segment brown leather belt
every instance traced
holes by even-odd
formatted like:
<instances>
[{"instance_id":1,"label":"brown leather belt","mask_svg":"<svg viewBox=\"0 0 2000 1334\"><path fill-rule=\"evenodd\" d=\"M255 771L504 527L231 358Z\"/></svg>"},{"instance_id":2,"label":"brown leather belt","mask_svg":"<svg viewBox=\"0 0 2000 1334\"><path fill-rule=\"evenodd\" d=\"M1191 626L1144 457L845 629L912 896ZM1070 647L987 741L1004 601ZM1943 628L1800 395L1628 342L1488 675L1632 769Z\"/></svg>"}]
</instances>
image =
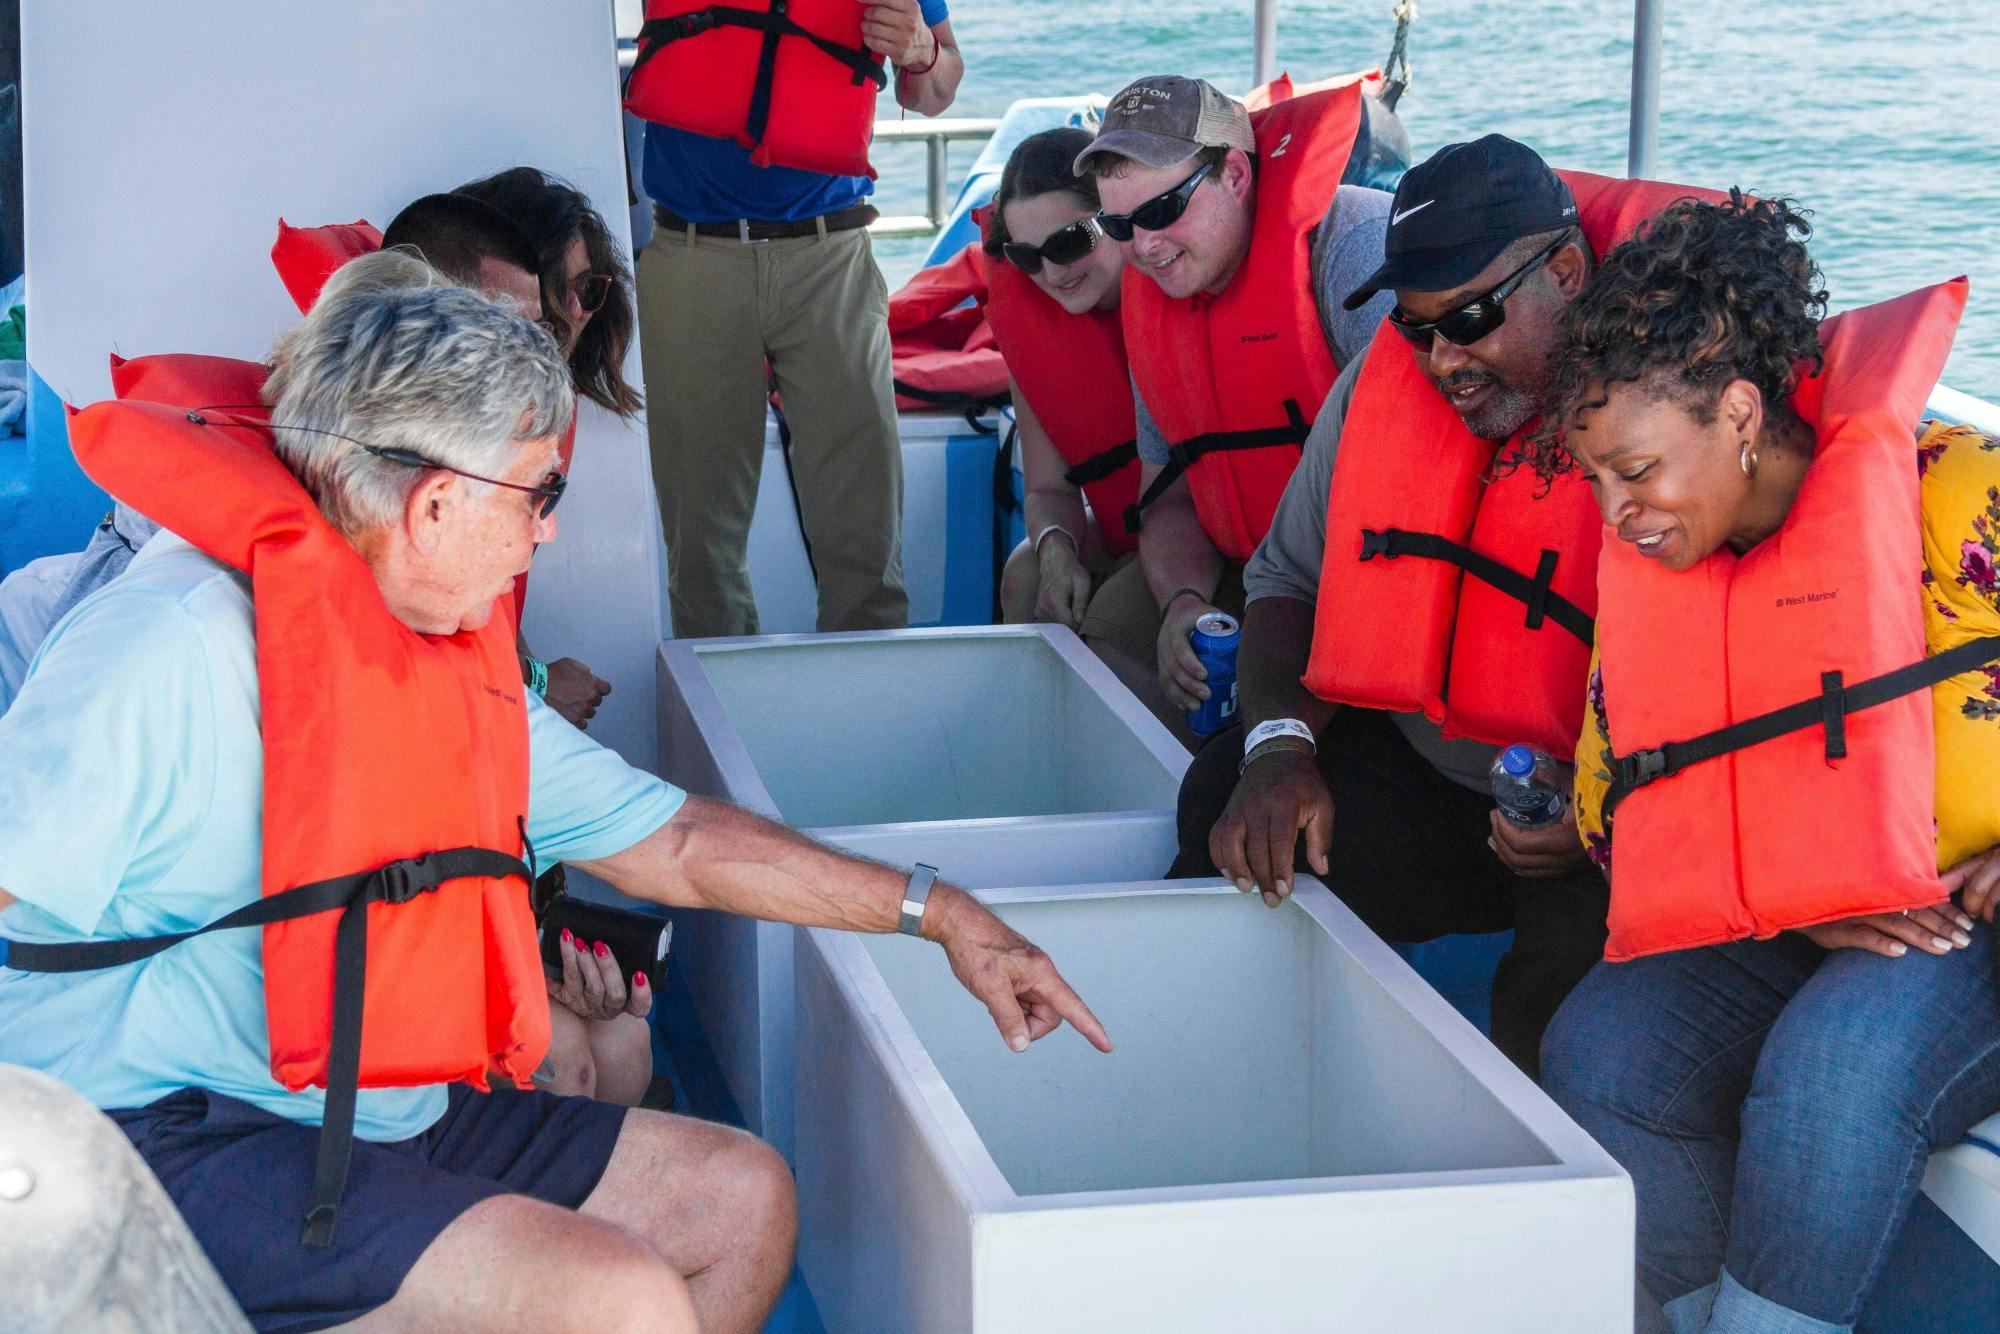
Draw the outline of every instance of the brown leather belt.
<instances>
[{"instance_id":1,"label":"brown leather belt","mask_svg":"<svg viewBox=\"0 0 2000 1334\"><path fill-rule=\"evenodd\" d=\"M714 223L691 223L655 203L654 213L657 226L683 233L691 229L698 236L728 238L749 242L808 237L866 227L879 217L878 210L869 204L861 204L813 218L790 221L768 222L744 219Z\"/></svg>"}]
</instances>

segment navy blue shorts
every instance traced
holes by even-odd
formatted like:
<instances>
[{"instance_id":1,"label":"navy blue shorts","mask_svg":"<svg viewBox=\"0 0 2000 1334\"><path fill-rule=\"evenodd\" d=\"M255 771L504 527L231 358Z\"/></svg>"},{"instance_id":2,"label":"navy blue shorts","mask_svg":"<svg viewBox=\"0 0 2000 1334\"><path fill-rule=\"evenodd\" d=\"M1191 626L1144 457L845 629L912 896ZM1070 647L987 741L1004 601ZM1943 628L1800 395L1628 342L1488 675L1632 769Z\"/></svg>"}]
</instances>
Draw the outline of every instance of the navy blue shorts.
<instances>
[{"instance_id":1,"label":"navy blue shorts","mask_svg":"<svg viewBox=\"0 0 2000 1334\"><path fill-rule=\"evenodd\" d=\"M311 1331L353 1320L388 1301L427 1246L466 1209L494 1195L518 1194L576 1209L598 1184L610 1157L628 1109L583 1098L498 1088L486 1095L456 1084L445 1115L423 1135L393 1144L357 1140L332 1248L304 1247L300 1237L313 1178L319 1131L230 1097L196 1089L181 1090L142 1108L111 1113L157 1176L254 1326L260 1331Z\"/></svg>"}]
</instances>

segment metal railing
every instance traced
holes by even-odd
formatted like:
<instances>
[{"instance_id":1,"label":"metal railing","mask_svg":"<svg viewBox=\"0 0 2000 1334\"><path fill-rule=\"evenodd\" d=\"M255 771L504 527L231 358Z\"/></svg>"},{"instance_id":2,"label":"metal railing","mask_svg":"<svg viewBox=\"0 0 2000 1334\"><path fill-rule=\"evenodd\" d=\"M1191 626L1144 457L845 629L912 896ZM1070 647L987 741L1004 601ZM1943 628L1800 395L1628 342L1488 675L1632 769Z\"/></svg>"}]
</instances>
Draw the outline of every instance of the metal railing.
<instances>
[{"instance_id":1,"label":"metal railing","mask_svg":"<svg viewBox=\"0 0 2000 1334\"><path fill-rule=\"evenodd\" d=\"M987 140L996 132L1001 122L996 118L921 118L914 120L877 120L874 129L875 144L923 142L926 149L926 212L921 215L885 215L870 226L871 233L882 236L922 236L936 232L944 226L950 207L949 143ZM621 73L630 70L636 58L636 42L626 37L618 41L618 63Z\"/></svg>"},{"instance_id":2,"label":"metal railing","mask_svg":"<svg viewBox=\"0 0 2000 1334\"><path fill-rule=\"evenodd\" d=\"M926 215L881 216L869 229L875 234L886 236L928 235L943 228L950 208L948 146L953 141L987 141L998 129L1001 121L991 118L933 118L916 120L877 120L873 136L875 144L923 142L926 147Z\"/></svg>"}]
</instances>

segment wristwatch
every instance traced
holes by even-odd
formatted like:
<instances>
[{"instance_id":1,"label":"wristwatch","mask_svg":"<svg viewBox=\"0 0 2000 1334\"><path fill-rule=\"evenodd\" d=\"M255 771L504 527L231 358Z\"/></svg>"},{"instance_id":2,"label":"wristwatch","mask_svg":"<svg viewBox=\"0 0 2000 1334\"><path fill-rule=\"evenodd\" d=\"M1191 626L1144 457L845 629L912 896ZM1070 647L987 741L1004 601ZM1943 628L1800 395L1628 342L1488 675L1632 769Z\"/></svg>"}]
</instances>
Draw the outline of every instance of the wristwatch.
<instances>
[{"instance_id":1,"label":"wristwatch","mask_svg":"<svg viewBox=\"0 0 2000 1334\"><path fill-rule=\"evenodd\" d=\"M929 896L939 868L918 862L914 867L903 894L900 917L897 929L899 933L921 937L921 925Z\"/></svg>"}]
</instances>

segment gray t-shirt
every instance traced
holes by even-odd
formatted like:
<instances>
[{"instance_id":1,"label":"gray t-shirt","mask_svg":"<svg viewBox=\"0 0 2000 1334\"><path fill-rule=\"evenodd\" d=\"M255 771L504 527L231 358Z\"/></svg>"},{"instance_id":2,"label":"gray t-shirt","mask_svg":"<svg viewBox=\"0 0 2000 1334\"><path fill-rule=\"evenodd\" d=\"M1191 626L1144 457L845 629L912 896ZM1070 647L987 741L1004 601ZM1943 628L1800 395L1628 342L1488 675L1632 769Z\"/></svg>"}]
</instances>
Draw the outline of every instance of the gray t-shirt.
<instances>
[{"instance_id":1,"label":"gray t-shirt","mask_svg":"<svg viewBox=\"0 0 2000 1334\"><path fill-rule=\"evenodd\" d=\"M1325 547L1326 510L1339 439L1361 365L1358 361L1349 364L1334 384L1311 429L1301 459L1279 501L1269 532L1246 564L1243 577L1247 604L1269 597L1286 597L1315 604ZM1418 713L1398 713L1394 719L1413 749L1449 779L1471 790L1486 792L1490 786L1489 771L1498 748L1477 742L1445 739L1439 726Z\"/></svg>"},{"instance_id":2,"label":"gray t-shirt","mask_svg":"<svg viewBox=\"0 0 2000 1334\"><path fill-rule=\"evenodd\" d=\"M1381 265L1393 196L1387 192L1343 184L1338 189L1314 238L1315 298L1323 335L1338 367L1347 367L1359 360L1394 301L1393 293L1384 290L1356 311L1343 311L1340 303ZM1137 416L1136 439L1140 460L1160 466L1169 462L1168 443L1134 387Z\"/></svg>"}]
</instances>

